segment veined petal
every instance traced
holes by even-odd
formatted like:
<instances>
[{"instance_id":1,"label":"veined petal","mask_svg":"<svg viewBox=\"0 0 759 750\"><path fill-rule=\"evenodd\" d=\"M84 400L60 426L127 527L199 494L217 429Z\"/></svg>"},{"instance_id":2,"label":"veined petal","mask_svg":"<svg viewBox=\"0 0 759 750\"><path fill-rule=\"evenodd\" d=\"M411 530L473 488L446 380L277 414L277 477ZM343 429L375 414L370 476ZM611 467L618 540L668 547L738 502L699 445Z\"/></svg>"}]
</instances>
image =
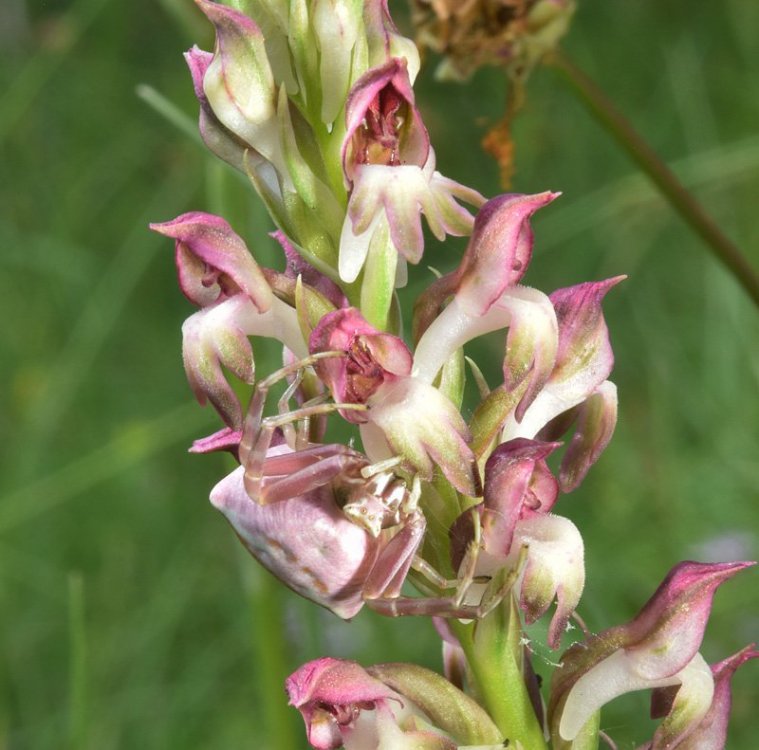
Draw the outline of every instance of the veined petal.
<instances>
[{"instance_id":1,"label":"veined petal","mask_svg":"<svg viewBox=\"0 0 759 750\"><path fill-rule=\"evenodd\" d=\"M516 410L519 414L527 408L549 376L553 367L558 338L556 318L548 297L539 291L526 287L517 286L511 288L481 316L471 315L456 296L426 330L417 345L414 363L414 374L422 380L433 382L440 368L457 349L474 338L494 330L509 327L504 365L504 374L507 390L513 390L526 380L527 386ZM534 437L535 433L528 435L523 433L519 436Z\"/></svg>"},{"instance_id":2,"label":"veined petal","mask_svg":"<svg viewBox=\"0 0 759 750\"><path fill-rule=\"evenodd\" d=\"M671 734L666 728L660 737L668 735L672 737L683 736L682 732L693 731L708 709L713 693L713 680L708 666L699 653L694 654L684 667L673 674L657 679L647 679L638 674L626 651L618 649L577 681L564 707L559 728L560 737L565 740L574 740L588 719L604 705L620 695L637 690L678 686L683 693L678 713L670 716L684 719L685 727L679 722L676 730L670 722ZM655 740L654 750L663 750L676 744L662 744Z\"/></svg>"},{"instance_id":3,"label":"veined petal","mask_svg":"<svg viewBox=\"0 0 759 750\"><path fill-rule=\"evenodd\" d=\"M236 430L241 428L242 415L239 401L227 380L222 367L226 368L243 381L253 384L255 375L253 353L247 336L258 335L278 339L299 357L305 357L308 352L300 331L295 310L273 296L271 307L265 312L258 312L249 298L241 293L214 306L199 311L185 321L183 328L183 357L188 380L200 403L210 400L228 426Z\"/></svg>"},{"instance_id":4,"label":"veined petal","mask_svg":"<svg viewBox=\"0 0 759 750\"><path fill-rule=\"evenodd\" d=\"M520 586L519 602L528 623L536 621L545 613L555 598L557 602L557 608L549 626L548 643L553 649L558 648L569 619L579 603L585 583L584 546L580 533L574 524L565 518L551 514L537 514L517 521L514 532L514 541L511 557L515 563L521 549L525 544L529 548L525 570Z\"/></svg>"},{"instance_id":5,"label":"veined petal","mask_svg":"<svg viewBox=\"0 0 759 750\"><path fill-rule=\"evenodd\" d=\"M434 387L414 377L402 377L380 386L367 401L369 408L368 417L383 433L394 454L403 456L425 480L432 480L434 466L438 465L446 477L460 492L475 497L480 494L479 478L473 453L468 445L469 435L466 425L459 412L450 400Z\"/></svg>"}]
</instances>

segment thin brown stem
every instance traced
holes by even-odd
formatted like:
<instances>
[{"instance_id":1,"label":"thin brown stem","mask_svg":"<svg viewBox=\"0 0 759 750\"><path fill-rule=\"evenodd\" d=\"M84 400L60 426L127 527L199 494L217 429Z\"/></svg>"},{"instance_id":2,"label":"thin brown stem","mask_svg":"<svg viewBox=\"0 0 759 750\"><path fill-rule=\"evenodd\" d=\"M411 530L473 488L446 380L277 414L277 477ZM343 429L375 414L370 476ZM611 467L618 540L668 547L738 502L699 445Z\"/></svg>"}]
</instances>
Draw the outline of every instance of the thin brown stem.
<instances>
[{"instance_id":1,"label":"thin brown stem","mask_svg":"<svg viewBox=\"0 0 759 750\"><path fill-rule=\"evenodd\" d=\"M737 246L726 236L693 195L684 186L675 175L593 80L563 55L557 52L549 61L594 117L648 176L671 205L708 246L714 255L727 267L757 306L759 306L759 275Z\"/></svg>"}]
</instances>

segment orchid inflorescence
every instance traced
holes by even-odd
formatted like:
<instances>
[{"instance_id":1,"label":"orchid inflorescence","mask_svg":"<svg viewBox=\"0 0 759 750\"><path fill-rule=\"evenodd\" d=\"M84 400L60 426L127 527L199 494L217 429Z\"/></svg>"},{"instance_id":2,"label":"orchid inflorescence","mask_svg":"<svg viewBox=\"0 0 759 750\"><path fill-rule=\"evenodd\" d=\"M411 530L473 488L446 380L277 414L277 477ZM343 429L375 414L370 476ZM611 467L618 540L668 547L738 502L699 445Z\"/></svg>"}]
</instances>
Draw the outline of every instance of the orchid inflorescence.
<instances>
[{"instance_id":1,"label":"orchid inflorescence","mask_svg":"<svg viewBox=\"0 0 759 750\"><path fill-rule=\"evenodd\" d=\"M714 592L721 583L751 563L678 564L632 622L580 639L560 656L544 701L523 629L552 610L546 644L558 650L582 595L585 579L583 537L570 519L552 512L559 496L576 489L609 442L616 422L617 392L609 377L614 360L600 303L621 277L569 286L549 295L521 283L533 253L531 216L557 198L557 193L499 195L491 200L441 174L412 90L420 62L415 46L394 27L385 0L234 0L229 6L197 0L217 32L214 53L194 48L186 54L200 108L200 132L209 149L248 177L276 223L286 270L262 269L232 227L221 217L195 211L151 228L175 241L179 287L198 309L183 325L183 357L188 380L200 403L210 402L223 421L222 430L194 442L193 452L231 451L241 465L214 487L210 497L254 557L292 590L348 620L365 605L387 616L433 616L444 645L445 678L416 665L388 664L364 667L329 657L305 664L286 681L290 702L301 712L314 748L597 748L601 705L627 691L652 689L655 715L664 718L647 748L718 748L724 747L732 673L759 653L751 646L711 668L698 653ZM410 264L419 264L425 247L422 217L432 235L470 237L457 269L436 278L413 304L411 346L404 337L401 299ZM493 388L463 352L467 342L493 331L506 331L501 381ZM251 340L273 338L283 345L283 366L259 373ZM352 425L363 447L324 441L329 419ZM461 412L468 378L479 401L469 420ZM285 390L272 408L270 389Z\"/></svg>"}]
</instances>

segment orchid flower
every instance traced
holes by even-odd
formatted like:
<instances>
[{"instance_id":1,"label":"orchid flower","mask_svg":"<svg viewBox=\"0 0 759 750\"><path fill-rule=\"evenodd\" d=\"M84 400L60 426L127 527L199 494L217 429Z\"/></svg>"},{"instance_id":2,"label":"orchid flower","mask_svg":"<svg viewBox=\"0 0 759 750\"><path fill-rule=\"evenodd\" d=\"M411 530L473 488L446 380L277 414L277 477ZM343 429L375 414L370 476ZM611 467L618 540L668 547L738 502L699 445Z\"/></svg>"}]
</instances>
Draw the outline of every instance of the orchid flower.
<instances>
[{"instance_id":1,"label":"orchid flower","mask_svg":"<svg viewBox=\"0 0 759 750\"><path fill-rule=\"evenodd\" d=\"M291 351L301 358L307 354L306 344L299 326L296 310L274 295L264 274L249 252L244 242L222 218L208 214L195 212L182 215L170 222L150 225L153 230L175 240L176 263L181 289L190 300L201 307L183 326L183 357L188 380L200 404L211 402L229 428L239 430L242 423L242 411L239 400L221 368L225 368L244 382L253 383L255 379L254 357L248 336L256 335L278 339Z\"/></svg>"},{"instance_id":2,"label":"orchid flower","mask_svg":"<svg viewBox=\"0 0 759 750\"><path fill-rule=\"evenodd\" d=\"M621 694L636 690L678 687L674 700L669 702L669 712L657 731L650 746L652 750L674 747L695 732L708 713L714 698L714 681L711 670L698 652L703 636L715 591L720 585L740 571L754 564L749 562L707 564L685 561L672 569L650 600L630 623L607 630L571 647L562 657L562 667L555 672L551 689L549 720L556 749L573 748L572 741L582 735L585 725L594 722L594 716L601 706Z\"/></svg>"},{"instance_id":3,"label":"orchid flower","mask_svg":"<svg viewBox=\"0 0 759 750\"><path fill-rule=\"evenodd\" d=\"M350 190L350 199L340 241L339 276L345 282L353 282L361 271L375 239L387 231L393 249L409 262L418 264L424 249L420 214L425 214L431 231L441 241L446 234L465 235L472 231L473 217L455 201L460 199L478 207L485 201L479 193L441 176L435 169L435 160L427 132L415 104L405 58L392 58L383 65L370 70L359 79L351 90L346 105L346 132L342 150L343 169L346 183Z\"/></svg>"},{"instance_id":4,"label":"orchid flower","mask_svg":"<svg viewBox=\"0 0 759 750\"><path fill-rule=\"evenodd\" d=\"M347 750L449 750L477 746L483 750L503 748L503 740L494 724L479 705L439 675L417 666L406 664L385 664L365 669L355 662L326 658L304 664L286 680L286 688L291 704L299 710L306 725L308 741L316 750L333 750L342 746Z\"/></svg>"},{"instance_id":5,"label":"orchid flower","mask_svg":"<svg viewBox=\"0 0 759 750\"><path fill-rule=\"evenodd\" d=\"M465 343L488 332L509 328L503 367L505 390L519 394L518 416L523 414L549 376L554 364L558 342L558 329L555 312L548 297L538 290L518 285L531 257L533 237L529 219L533 213L554 199L556 194L546 192L535 196L503 195L488 201L479 212L463 259L456 271L438 280L417 302L414 323L418 340L414 362L414 375L427 382L433 382L445 362Z\"/></svg>"},{"instance_id":6,"label":"orchid flower","mask_svg":"<svg viewBox=\"0 0 759 750\"><path fill-rule=\"evenodd\" d=\"M519 438L500 445L490 456L485 466L483 502L477 508L480 518L482 548L477 558L476 576L491 576L500 568L513 568L519 565L520 554L526 549L526 562L517 587L516 596L529 624L539 619L556 598L557 608L549 626L548 645L557 649L568 621L578 604L584 587L585 577L583 540L576 526L567 519L550 512L558 496L558 483L547 466L546 458L560 445ZM458 565L473 535L471 514L465 511L451 530L454 541L454 566Z\"/></svg>"},{"instance_id":7,"label":"orchid flower","mask_svg":"<svg viewBox=\"0 0 759 750\"><path fill-rule=\"evenodd\" d=\"M310 336L309 347L311 354L328 351L343 351L346 357L319 361L316 369L338 403L366 404L367 411L344 412L343 416L350 421L361 424L365 450L371 459L377 461L396 455L401 455L422 478L430 481L435 464L456 488L468 495L479 495L477 474L473 455L467 444L469 434L463 419L453 403L435 387L412 376L412 355L403 340L391 334L379 331L368 323L355 308L344 308L325 315Z\"/></svg>"}]
</instances>

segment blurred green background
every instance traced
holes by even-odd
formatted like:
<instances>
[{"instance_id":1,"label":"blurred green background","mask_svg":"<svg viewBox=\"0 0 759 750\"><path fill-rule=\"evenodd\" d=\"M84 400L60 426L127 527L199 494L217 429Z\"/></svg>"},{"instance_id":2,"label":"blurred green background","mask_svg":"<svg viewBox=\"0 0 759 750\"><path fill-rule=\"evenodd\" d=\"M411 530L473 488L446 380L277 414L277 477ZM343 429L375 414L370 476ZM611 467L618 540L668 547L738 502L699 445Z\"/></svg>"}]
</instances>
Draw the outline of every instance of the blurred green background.
<instances>
[{"instance_id":1,"label":"blurred green background","mask_svg":"<svg viewBox=\"0 0 759 750\"><path fill-rule=\"evenodd\" d=\"M208 490L230 468L220 456L191 457L185 451L192 439L216 428L214 414L195 405L183 376L179 326L192 309L176 288L171 243L147 231L147 225L193 209L223 212L265 264L279 264L265 233L270 226L250 190L135 94L139 84L152 85L194 121L196 108L181 53L195 42L211 48L210 29L189 1L3 0L0 10L0 264L1 459L0 480L0 749L54 748L305 748L300 716L285 706L282 679L301 662L325 654L371 661L412 660L439 668L438 643L427 620L383 621L365 611L348 625L285 592L244 555L226 524L207 502ZM536 72L517 129L517 191L563 190L564 196L536 219L536 256L525 281L544 290L623 273L631 278L611 293L605 307L614 345L621 408L616 437L583 486L561 504L586 538L588 583L580 611L594 631L631 618L671 566L681 559L755 559L759 554L757 311L550 71ZM715 3L582 0L565 51L600 83L758 266L759 134L759 4L738 0ZM429 64L416 87L442 172L491 195L498 192L497 170L477 142L502 113L505 86L499 71L482 71L469 86L436 83ZM702 652L716 662L759 636L759 586L752 570L719 590ZM756 749L759 664L751 663L738 673L729 749ZM626 749L651 738L645 694L622 697L604 712L603 727ZM453 241L444 249L431 242L424 260L446 270L462 245ZM502 340L473 351L495 374ZM421 268L403 297L407 305L430 276ZM537 669L545 672L552 655L537 647Z\"/></svg>"}]
</instances>

